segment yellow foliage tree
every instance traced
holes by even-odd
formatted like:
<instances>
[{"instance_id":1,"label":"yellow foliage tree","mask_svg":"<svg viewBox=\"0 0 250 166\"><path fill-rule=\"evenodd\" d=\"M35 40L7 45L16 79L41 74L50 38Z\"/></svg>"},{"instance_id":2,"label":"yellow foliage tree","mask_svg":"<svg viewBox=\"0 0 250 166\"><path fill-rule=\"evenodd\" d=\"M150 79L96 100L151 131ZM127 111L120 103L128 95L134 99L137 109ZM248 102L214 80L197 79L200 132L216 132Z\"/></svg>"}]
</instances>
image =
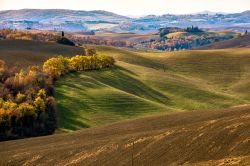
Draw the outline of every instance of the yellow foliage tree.
<instances>
[{"instance_id":1,"label":"yellow foliage tree","mask_svg":"<svg viewBox=\"0 0 250 166\"><path fill-rule=\"evenodd\" d=\"M39 111L44 112L46 107L45 108L45 103L43 99L41 97L37 97L34 102L35 108Z\"/></svg>"},{"instance_id":2,"label":"yellow foliage tree","mask_svg":"<svg viewBox=\"0 0 250 166\"><path fill-rule=\"evenodd\" d=\"M43 71L48 74L56 77L60 77L63 73L64 74L68 72L70 68L69 63L69 59L62 56L60 56L56 58L52 58L46 61L43 66Z\"/></svg>"},{"instance_id":3,"label":"yellow foliage tree","mask_svg":"<svg viewBox=\"0 0 250 166\"><path fill-rule=\"evenodd\" d=\"M37 115L35 111L35 107L34 106L27 103L22 103L18 106L17 110L19 114L20 112L22 118L23 117L33 117L34 119L38 116Z\"/></svg>"},{"instance_id":4,"label":"yellow foliage tree","mask_svg":"<svg viewBox=\"0 0 250 166\"><path fill-rule=\"evenodd\" d=\"M38 92L37 97L41 97L44 101L46 98L46 93L44 89L40 89Z\"/></svg>"}]
</instances>

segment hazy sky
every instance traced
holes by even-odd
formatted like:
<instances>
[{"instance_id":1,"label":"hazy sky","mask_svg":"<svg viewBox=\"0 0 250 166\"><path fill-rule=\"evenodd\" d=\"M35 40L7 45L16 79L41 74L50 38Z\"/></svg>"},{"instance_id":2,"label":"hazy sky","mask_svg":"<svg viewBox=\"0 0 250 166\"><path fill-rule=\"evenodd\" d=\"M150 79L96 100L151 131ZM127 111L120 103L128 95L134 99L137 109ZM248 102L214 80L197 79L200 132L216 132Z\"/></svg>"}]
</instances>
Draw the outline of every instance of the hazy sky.
<instances>
[{"instance_id":1,"label":"hazy sky","mask_svg":"<svg viewBox=\"0 0 250 166\"><path fill-rule=\"evenodd\" d=\"M0 0L0 10L17 9L29 8L44 9L64 9L87 10L105 10L125 15L136 15L157 14L155 15L170 13L178 14L193 13L202 11L207 10L217 12L229 12L227 13L235 12L239 12L247 10L250 10L250 0Z\"/></svg>"}]
</instances>

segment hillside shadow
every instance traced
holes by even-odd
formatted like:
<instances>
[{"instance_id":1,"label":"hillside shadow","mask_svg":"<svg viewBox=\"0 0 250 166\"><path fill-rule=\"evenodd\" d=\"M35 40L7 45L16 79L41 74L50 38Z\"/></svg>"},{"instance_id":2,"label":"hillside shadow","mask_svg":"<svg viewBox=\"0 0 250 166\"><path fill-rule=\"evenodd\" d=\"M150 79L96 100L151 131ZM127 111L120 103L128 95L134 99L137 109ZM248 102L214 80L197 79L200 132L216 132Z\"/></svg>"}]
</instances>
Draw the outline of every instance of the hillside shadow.
<instances>
[{"instance_id":1,"label":"hillside shadow","mask_svg":"<svg viewBox=\"0 0 250 166\"><path fill-rule=\"evenodd\" d=\"M90 77L86 77L82 78L82 76L81 78L82 72L74 72L76 73L71 73L66 75L62 77L61 78L56 84L56 85L60 85L61 84L68 87L77 89L83 91L84 91L88 88L96 88L103 87L103 84Z\"/></svg>"},{"instance_id":2,"label":"hillside shadow","mask_svg":"<svg viewBox=\"0 0 250 166\"><path fill-rule=\"evenodd\" d=\"M79 119L79 114L77 111L79 110L74 110L74 107L71 108L73 109L70 109L63 104L61 103L57 103L57 106L58 114L60 118L58 119L59 121L58 127L61 128L71 130L76 130L80 128L86 128L90 127L88 124L84 123L82 118L81 116L81 120L77 120ZM57 92L56 97L59 102L61 98L62 99L65 100L68 102L73 104L74 103L79 103L76 99L69 96L64 95L63 93ZM83 106L83 108L88 108L88 105L87 105L82 102L81 103ZM86 120L88 120L87 118Z\"/></svg>"},{"instance_id":3,"label":"hillside shadow","mask_svg":"<svg viewBox=\"0 0 250 166\"><path fill-rule=\"evenodd\" d=\"M126 72L135 76L139 76L134 72L132 72L132 71L120 66L116 66L112 69L115 70L122 70Z\"/></svg>"},{"instance_id":4,"label":"hillside shadow","mask_svg":"<svg viewBox=\"0 0 250 166\"><path fill-rule=\"evenodd\" d=\"M99 71L97 74L95 71L85 72L84 71L84 75L86 75L104 84L115 88L120 90L148 100L151 100L165 105L169 102L169 98L160 92L152 88L148 85L132 76L131 77L131 72L129 73L121 68L119 69L115 69L107 71Z\"/></svg>"},{"instance_id":5,"label":"hillside shadow","mask_svg":"<svg viewBox=\"0 0 250 166\"><path fill-rule=\"evenodd\" d=\"M144 112L144 108L155 110L158 106L163 107L170 103L170 99L166 96L160 92L154 89L145 83L136 78L137 76L136 74L121 67L116 68L105 70L86 71L82 72L71 73L67 76L63 76L57 83L57 90L56 97L58 101L57 106L60 118L59 125L60 128L70 130L76 130L80 128L85 128L90 127L91 120L84 116L85 113L90 114L94 116L95 111L107 111L116 116L128 117L137 116ZM89 94L89 90L94 89L101 89L105 87L110 87L124 92L123 96L119 93L108 96L101 99L100 96L92 96L92 94ZM100 117L101 120L105 117Z\"/></svg>"}]
</instances>

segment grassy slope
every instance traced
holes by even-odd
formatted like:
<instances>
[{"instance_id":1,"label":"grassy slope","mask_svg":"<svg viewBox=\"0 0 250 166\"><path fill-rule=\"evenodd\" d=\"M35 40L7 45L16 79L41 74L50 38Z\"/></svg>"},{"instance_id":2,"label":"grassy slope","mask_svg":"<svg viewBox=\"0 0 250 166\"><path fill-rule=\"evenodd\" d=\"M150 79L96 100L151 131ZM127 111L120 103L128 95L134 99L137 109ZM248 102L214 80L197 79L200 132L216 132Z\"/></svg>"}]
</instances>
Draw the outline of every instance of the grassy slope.
<instances>
[{"instance_id":1,"label":"grassy slope","mask_svg":"<svg viewBox=\"0 0 250 166\"><path fill-rule=\"evenodd\" d=\"M30 65L38 65L43 63L43 62L51 57L56 56L62 55L65 56L71 56L82 53L82 49L81 48L63 45L47 42L28 41L20 40L0 40L0 59L4 60L8 65L9 66L26 67Z\"/></svg>"},{"instance_id":2,"label":"grassy slope","mask_svg":"<svg viewBox=\"0 0 250 166\"><path fill-rule=\"evenodd\" d=\"M211 49L218 49L235 48L250 48L250 35L246 36L244 36L240 37L225 41L217 42L218 43L213 43L209 45L204 46L197 49L204 49L202 50Z\"/></svg>"},{"instance_id":3,"label":"grassy slope","mask_svg":"<svg viewBox=\"0 0 250 166\"><path fill-rule=\"evenodd\" d=\"M138 166L147 165L159 166L166 165L194 165L198 166L211 165L239 165L246 166L250 164L250 143L249 139L250 127L250 106L221 110L199 111L193 111L181 113L177 113L156 117L152 117L115 123L110 125L87 129L65 134L58 134L50 136L19 140L14 141L0 142L0 165L77 165L92 166L97 165L108 166L115 165L120 166L131 165L132 147L134 141L134 165Z\"/></svg>"},{"instance_id":4,"label":"grassy slope","mask_svg":"<svg viewBox=\"0 0 250 166\"><path fill-rule=\"evenodd\" d=\"M139 34L125 33L120 33L104 32L97 32L94 37L95 37L103 39L109 39L121 41L134 42L139 42L147 40L154 39L158 40L160 39L159 35L148 33L150 34L141 34L143 35Z\"/></svg>"},{"instance_id":5,"label":"grassy slope","mask_svg":"<svg viewBox=\"0 0 250 166\"><path fill-rule=\"evenodd\" d=\"M211 36L209 37L215 36L213 37L220 36L236 36L237 34L236 32L228 31L206 31L204 32L193 33L183 32L175 32L167 34L166 37L170 38L174 37L172 38L185 38L190 36L190 37L192 36L194 38L200 38L202 36Z\"/></svg>"},{"instance_id":6,"label":"grassy slope","mask_svg":"<svg viewBox=\"0 0 250 166\"><path fill-rule=\"evenodd\" d=\"M250 85L248 78L250 70L249 66L250 60L250 49L243 49L200 51L191 51L167 53L138 53L110 47L100 46L96 47L99 53L113 56L117 61L117 67L111 70L93 71L74 74L69 75L58 81L56 86L59 115L59 124L61 129L69 131L78 129L84 127L88 127L100 125L113 122L120 120L170 112L199 109L225 108L234 105L249 103ZM167 68L165 73L163 69L163 62Z\"/></svg>"}]
</instances>

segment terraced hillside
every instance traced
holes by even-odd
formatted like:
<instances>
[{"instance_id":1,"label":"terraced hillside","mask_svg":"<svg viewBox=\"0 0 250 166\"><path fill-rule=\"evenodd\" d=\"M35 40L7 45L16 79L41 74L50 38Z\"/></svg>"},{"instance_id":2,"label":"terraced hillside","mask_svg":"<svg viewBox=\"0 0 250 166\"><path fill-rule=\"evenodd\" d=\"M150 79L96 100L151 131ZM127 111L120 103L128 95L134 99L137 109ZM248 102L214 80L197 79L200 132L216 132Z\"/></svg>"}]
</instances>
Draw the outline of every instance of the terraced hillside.
<instances>
[{"instance_id":1,"label":"terraced hillside","mask_svg":"<svg viewBox=\"0 0 250 166\"><path fill-rule=\"evenodd\" d=\"M134 166L151 165L194 165L198 166L211 165L239 165L246 166L250 164L250 106L240 107L222 110L198 111L194 111L140 119L121 122L105 126L81 130L76 132L22 140L3 142L0 143L0 165L77 165L92 166L97 165L108 166L112 165L123 166L132 165L132 161Z\"/></svg>"},{"instance_id":2,"label":"terraced hillside","mask_svg":"<svg viewBox=\"0 0 250 166\"><path fill-rule=\"evenodd\" d=\"M39 65L43 63L43 62L51 57L56 56L62 55L65 56L73 56L77 54L81 54L82 53L82 49L81 48L63 45L58 44L50 42L27 41L24 40L0 40L0 59L5 61L8 65L9 66L26 67L30 65Z\"/></svg>"},{"instance_id":3,"label":"terraced hillside","mask_svg":"<svg viewBox=\"0 0 250 166\"><path fill-rule=\"evenodd\" d=\"M147 52L149 53L135 52L111 47L97 46L92 46L101 54L112 56L117 60L117 67L111 70L94 71L72 74L64 77L58 82L56 86L59 120L59 126L61 130L68 131L76 130L85 127L92 127L114 122L121 120L162 114L174 112L179 112L191 110L227 108L231 106L245 104L250 102L250 84L249 80L250 66L250 49L237 49L221 50L199 51L187 51L167 53Z\"/></svg>"}]
</instances>

